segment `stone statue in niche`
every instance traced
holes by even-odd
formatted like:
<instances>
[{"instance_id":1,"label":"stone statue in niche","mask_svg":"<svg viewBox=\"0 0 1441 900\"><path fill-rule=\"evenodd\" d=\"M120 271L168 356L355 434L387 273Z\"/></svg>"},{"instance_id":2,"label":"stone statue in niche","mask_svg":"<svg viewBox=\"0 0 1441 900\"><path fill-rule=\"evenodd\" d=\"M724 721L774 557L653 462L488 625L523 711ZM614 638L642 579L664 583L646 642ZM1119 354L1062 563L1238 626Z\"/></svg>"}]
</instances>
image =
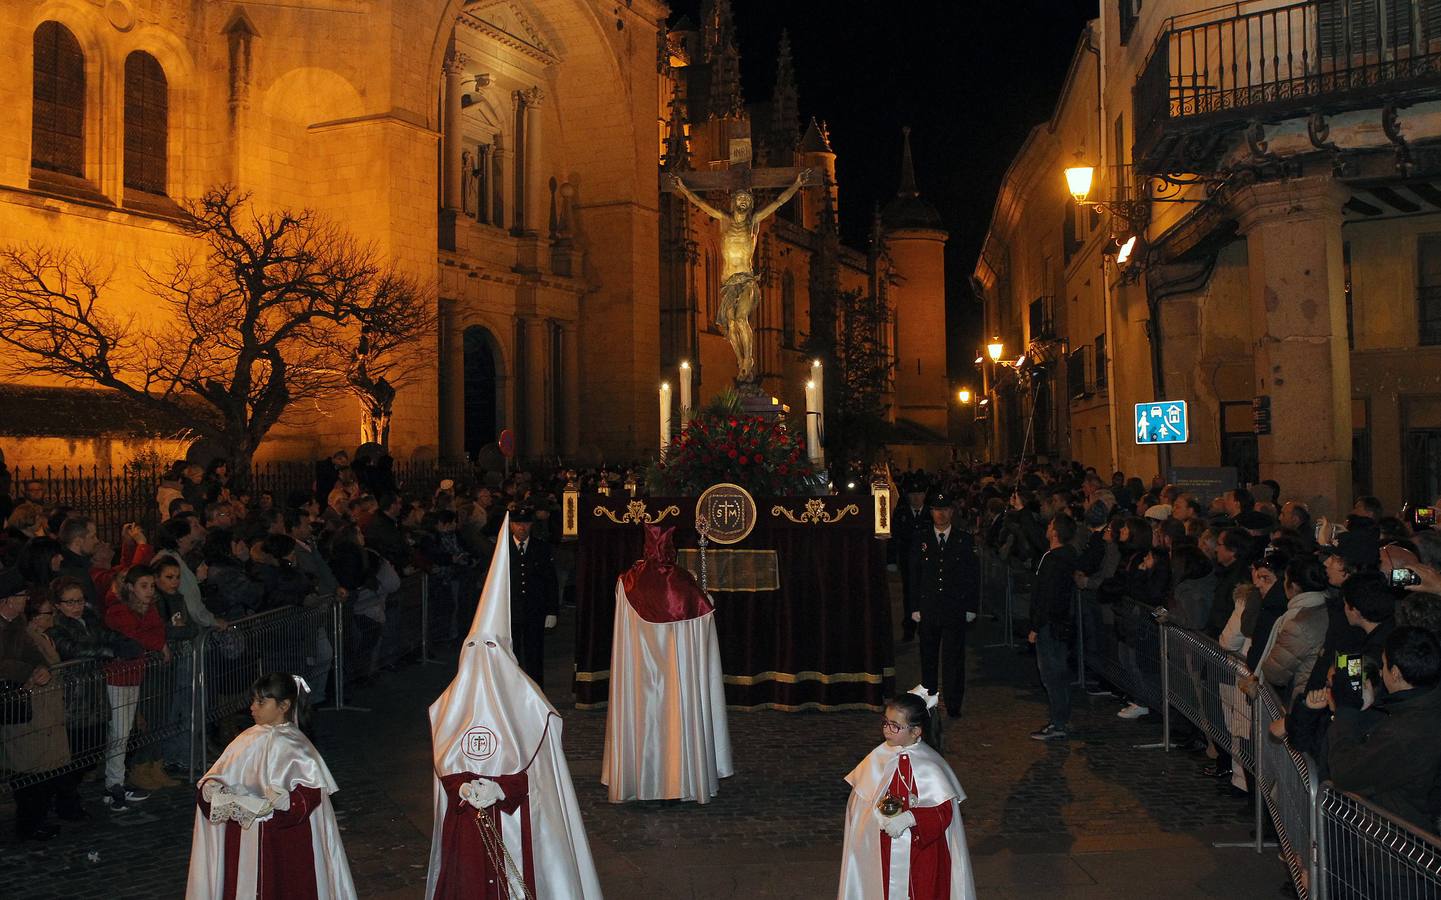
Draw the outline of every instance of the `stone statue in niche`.
<instances>
[{"instance_id":1,"label":"stone statue in niche","mask_svg":"<svg viewBox=\"0 0 1441 900\"><path fill-rule=\"evenodd\" d=\"M480 172L475 154L468 150L463 150L461 156L462 198L463 213L473 218L478 217L479 205L479 192Z\"/></svg>"}]
</instances>

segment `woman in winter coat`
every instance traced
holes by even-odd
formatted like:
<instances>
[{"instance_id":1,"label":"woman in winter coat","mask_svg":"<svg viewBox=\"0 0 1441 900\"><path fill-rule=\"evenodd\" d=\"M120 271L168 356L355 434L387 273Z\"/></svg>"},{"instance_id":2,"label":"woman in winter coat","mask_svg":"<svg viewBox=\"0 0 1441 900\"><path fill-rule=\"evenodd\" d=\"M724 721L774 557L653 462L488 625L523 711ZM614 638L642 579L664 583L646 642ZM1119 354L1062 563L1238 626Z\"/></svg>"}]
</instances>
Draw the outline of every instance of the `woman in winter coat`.
<instances>
[{"instance_id":1,"label":"woman in winter coat","mask_svg":"<svg viewBox=\"0 0 1441 900\"><path fill-rule=\"evenodd\" d=\"M1171 570L1175 586L1172 590L1168 611L1171 624L1185 629L1199 632L1204 631L1208 622L1215 588L1216 577L1211 563L1198 547L1189 545L1180 545L1171 553Z\"/></svg>"},{"instance_id":2,"label":"woman in winter coat","mask_svg":"<svg viewBox=\"0 0 1441 900\"><path fill-rule=\"evenodd\" d=\"M109 716L109 703L97 666L111 659L136 659L144 653L139 644L105 627L96 612L87 607L83 588L78 580L69 576L60 576L51 581L48 592L56 613L53 626L49 632L62 662L89 661L89 665L75 668L66 689L66 729L77 776L89 771L104 758L106 726Z\"/></svg>"},{"instance_id":3,"label":"woman in winter coat","mask_svg":"<svg viewBox=\"0 0 1441 900\"><path fill-rule=\"evenodd\" d=\"M1283 582L1287 603L1286 610L1276 622L1269 640L1269 649L1261 659L1258 671L1268 684L1272 685L1285 704L1303 692L1320 655L1329 623L1326 589L1328 584L1323 564L1307 555L1291 561L1285 570Z\"/></svg>"},{"instance_id":4,"label":"woman in winter coat","mask_svg":"<svg viewBox=\"0 0 1441 900\"><path fill-rule=\"evenodd\" d=\"M70 753L64 730L64 685L51 669L60 659L47 635L54 610L45 594L28 595L12 572L0 596L0 676L6 683L0 690L5 716L0 721L0 770L7 772L16 806L15 829L20 840L47 840L57 832L43 824L53 796L61 793L63 776L57 772L70 764ZM65 786L67 797L61 804L61 812L72 813L80 806L71 786Z\"/></svg>"}]
</instances>

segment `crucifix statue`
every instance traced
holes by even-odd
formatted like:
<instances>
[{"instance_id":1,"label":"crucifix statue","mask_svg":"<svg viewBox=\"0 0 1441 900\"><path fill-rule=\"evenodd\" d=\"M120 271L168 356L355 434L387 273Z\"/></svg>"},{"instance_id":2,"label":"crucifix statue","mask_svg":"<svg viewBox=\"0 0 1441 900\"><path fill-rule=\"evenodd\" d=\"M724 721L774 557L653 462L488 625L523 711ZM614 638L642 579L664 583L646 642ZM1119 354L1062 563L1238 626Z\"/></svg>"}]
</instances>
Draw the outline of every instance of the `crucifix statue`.
<instances>
[{"instance_id":1,"label":"crucifix statue","mask_svg":"<svg viewBox=\"0 0 1441 900\"><path fill-rule=\"evenodd\" d=\"M716 324L721 328L736 355L738 363L737 387L744 393L754 393L758 382L750 317L760 298L753 260L761 222L772 215L803 187L816 183L813 170L794 167L753 169L751 163L751 141L747 138L730 140L730 168L720 172L679 174L670 171L662 180L662 189L679 193L705 213L721 223L722 281ZM721 211L697 195L703 191L729 191L730 211ZM753 189L783 187L782 193L772 202L759 210L755 208Z\"/></svg>"}]
</instances>

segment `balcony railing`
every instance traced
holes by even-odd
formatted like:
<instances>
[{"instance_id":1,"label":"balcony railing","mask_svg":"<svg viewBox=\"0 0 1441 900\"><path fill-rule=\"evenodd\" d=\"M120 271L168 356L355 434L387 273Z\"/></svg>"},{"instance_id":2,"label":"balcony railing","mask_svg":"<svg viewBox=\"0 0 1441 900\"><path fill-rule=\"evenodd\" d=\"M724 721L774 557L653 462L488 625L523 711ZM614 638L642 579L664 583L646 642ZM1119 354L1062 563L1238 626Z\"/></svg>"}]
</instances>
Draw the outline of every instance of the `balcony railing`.
<instances>
[{"instance_id":1,"label":"balcony railing","mask_svg":"<svg viewBox=\"0 0 1441 900\"><path fill-rule=\"evenodd\" d=\"M1380 105L1380 101L1441 95L1441 0L1306 0L1292 3L1238 3L1217 9L1208 20L1168 19L1133 89L1135 132L1133 158L1144 173L1181 170L1198 171L1216 160L1223 149L1200 142L1175 154L1180 138L1219 127L1237 127L1252 119L1303 115L1317 109L1329 113Z\"/></svg>"}]
</instances>

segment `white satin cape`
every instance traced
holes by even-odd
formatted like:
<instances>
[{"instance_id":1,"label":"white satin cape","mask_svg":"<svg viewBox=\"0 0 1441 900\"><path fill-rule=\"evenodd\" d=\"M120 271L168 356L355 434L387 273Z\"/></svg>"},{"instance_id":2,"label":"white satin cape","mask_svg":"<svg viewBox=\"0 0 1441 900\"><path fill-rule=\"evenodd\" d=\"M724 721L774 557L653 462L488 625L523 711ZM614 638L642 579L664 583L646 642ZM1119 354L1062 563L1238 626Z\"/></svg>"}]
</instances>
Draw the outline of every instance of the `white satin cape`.
<instances>
[{"instance_id":1,"label":"white satin cape","mask_svg":"<svg viewBox=\"0 0 1441 900\"><path fill-rule=\"evenodd\" d=\"M882 878L880 829L873 812L895 775L901 754L908 754L917 790L916 807L931 807L952 802L952 817L945 836L951 863L950 900L975 900L976 894L959 804L965 800L965 795L953 772L940 755L922 741L904 748L880 744L844 779L853 787L848 804L838 900L878 900L887 896ZM909 896L909 858L910 836L908 832L902 839L891 841L891 888L888 900L906 900Z\"/></svg>"},{"instance_id":2,"label":"white satin cape","mask_svg":"<svg viewBox=\"0 0 1441 900\"><path fill-rule=\"evenodd\" d=\"M527 772L536 900L598 900L602 897L562 743L562 721L539 687L522 671L513 653L510 623L510 557L507 540L498 540L472 626L463 646L455 679L428 710L432 727L434 825L425 898L433 898L440 870L442 830L450 804L463 802L444 791L438 776L463 772L492 777ZM522 864L521 808L515 815L501 814L502 837L518 867ZM508 515L499 533L508 534ZM517 884L511 895L521 896Z\"/></svg>"},{"instance_id":3,"label":"white satin cape","mask_svg":"<svg viewBox=\"0 0 1441 900\"><path fill-rule=\"evenodd\" d=\"M618 579L608 707L601 780L609 788L609 802L663 799L706 802L718 793L719 780L733 773L720 654L713 611L698 617L669 623L649 623L634 611L624 590L622 579Z\"/></svg>"},{"instance_id":4,"label":"white satin cape","mask_svg":"<svg viewBox=\"0 0 1441 900\"><path fill-rule=\"evenodd\" d=\"M272 726L254 725L236 737L197 784L215 781L232 790L275 799L278 808L288 809L290 791L301 786L321 790L321 805L308 816L319 900L352 900L357 897L329 795L339 790L318 751L298 727L284 723ZM196 808L186 896L190 900L212 900L223 895L226 823L214 824ZM253 827L241 831L240 856L236 881L236 900L252 900L256 897L260 831L264 820L258 820Z\"/></svg>"}]
</instances>

